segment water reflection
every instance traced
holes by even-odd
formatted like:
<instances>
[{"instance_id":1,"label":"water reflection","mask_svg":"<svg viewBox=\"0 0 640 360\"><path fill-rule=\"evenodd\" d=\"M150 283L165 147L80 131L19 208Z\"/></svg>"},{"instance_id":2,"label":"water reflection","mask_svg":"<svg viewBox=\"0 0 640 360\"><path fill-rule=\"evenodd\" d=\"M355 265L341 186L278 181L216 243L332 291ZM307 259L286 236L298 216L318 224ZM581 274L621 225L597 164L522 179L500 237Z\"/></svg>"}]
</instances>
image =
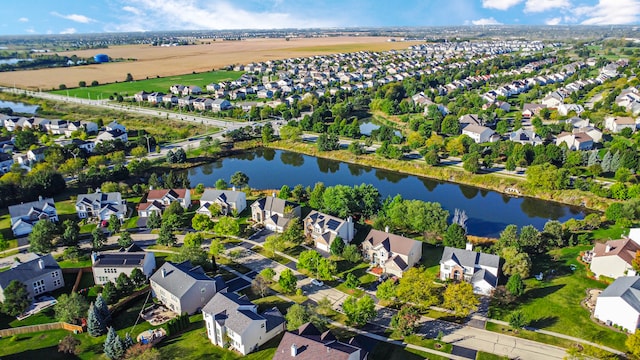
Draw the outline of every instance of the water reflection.
<instances>
[{"instance_id":1,"label":"water reflection","mask_svg":"<svg viewBox=\"0 0 640 360\"><path fill-rule=\"evenodd\" d=\"M478 195L479 189L477 188L466 186L460 186L460 189L463 196L468 199L472 199L476 197Z\"/></svg>"},{"instance_id":2,"label":"water reflection","mask_svg":"<svg viewBox=\"0 0 640 360\"><path fill-rule=\"evenodd\" d=\"M404 174L392 172L391 171L383 170L376 169L375 174L376 178L383 181L388 181L392 183L397 183L403 179L405 179L409 176Z\"/></svg>"},{"instance_id":3,"label":"water reflection","mask_svg":"<svg viewBox=\"0 0 640 360\"><path fill-rule=\"evenodd\" d=\"M295 167L299 167L303 165L304 163L304 158L302 154L290 152L282 152L280 155L280 160L281 160L283 164L290 165Z\"/></svg>"},{"instance_id":4,"label":"water reflection","mask_svg":"<svg viewBox=\"0 0 640 360\"><path fill-rule=\"evenodd\" d=\"M35 114L37 110L40 107L37 105L32 105L19 102L5 101L0 100L0 108L10 108L15 112L20 113Z\"/></svg>"}]
</instances>

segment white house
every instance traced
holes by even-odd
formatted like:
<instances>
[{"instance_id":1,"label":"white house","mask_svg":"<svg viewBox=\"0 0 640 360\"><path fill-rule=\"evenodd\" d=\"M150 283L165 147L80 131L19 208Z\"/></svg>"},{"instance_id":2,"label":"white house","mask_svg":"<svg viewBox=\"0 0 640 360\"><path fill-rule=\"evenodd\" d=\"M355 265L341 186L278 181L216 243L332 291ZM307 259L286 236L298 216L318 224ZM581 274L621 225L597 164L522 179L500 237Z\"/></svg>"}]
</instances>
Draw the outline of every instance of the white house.
<instances>
[{"instance_id":1,"label":"white house","mask_svg":"<svg viewBox=\"0 0 640 360\"><path fill-rule=\"evenodd\" d=\"M45 151L49 148L47 147L38 147L40 148L32 149L27 151L27 159L32 163L40 162L45 160Z\"/></svg>"},{"instance_id":2,"label":"white house","mask_svg":"<svg viewBox=\"0 0 640 360\"><path fill-rule=\"evenodd\" d=\"M620 133L623 129L628 128L635 132L636 128L636 122L633 118L629 117L606 117L604 123L604 128L614 133Z\"/></svg>"},{"instance_id":3,"label":"white house","mask_svg":"<svg viewBox=\"0 0 640 360\"><path fill-rule=\"evenodd\" d=\"M224 99L215 99L211 104L211 110L215 112L217 112L229 109L233 106L231 104L228 100Z\"/></svg>"},{"instance_id":4,"label":"white house","mask_svg":"<svg viewBox=\"0 0 640 360\"><path fill-rule=\"evenodd\" d=\"M473 124L469 124L462 129L462 134L468 136L472 139L477 143L483 143L490 142L495 132L491 129L487 127Z\"/></svg>"},{"instance_id":5,"label":"white house","mask_svg":"<svg viewBox=\"0 0 640 360\"><path fill-rule=\"evenodd\" d=\"M609 325L618 325L623 327L627 331L632 333L636 331L640 323L640 276L630 276L628 277L621 277L617 279L602 292L597 298L594 313L595 318Z\"/></svg>"},{"instance_id":6,"label":"white house","mask_svg":"<svg viewBox=\"0 0 640 360\"><path fill-rule=\"evenodd\" d=\"M156 190L150 190L147 195L146 202L141 202L138 206L138 215L141 217L148 217L153 211L159 216L172 202L178 202L186 210L191 204L191 197L189 189L158 189Z\"/></svg>"},{"instance_id":7,"label":"white house","mask_svg":"<svg viewBox=\"0 0 640 360\"><path fill-rule=\"evenodd\" d=\"M194 266L188 261L180 263L165 262L150 278L151 289L154 296L169 309L178 314L186 313L193 314L200 311L209 301L215 294L221 291L226 291L226 285L224 279L219 275L214 278L207 276L201 266Z\"/></svg>"},{"instance_id":8,"label":"white house","mask_svg":"<svg viewBox=\"0 0 640 360\"><path fill-rule=\"evenodd\" d=\"M113 214L119 219L121 223L124 221L127 211L126 200L122 200L120 192L113 192L107 193L97 192L90 194L82 194L78 195L75 207L79 218L83 219L87 218L94 219L98 221L108 221Z\"/></svg>"},{"instance_id":9,"label":"white house","mask_svg":"<svg viewBox=\"0 0 640 360\"><path fill-rule=\"evenodd\" d=\"M258 200L251 204L252 218L256 223L262 224L269 230L282 233L289 223L294 218L299 218L301 215L301 210L300 205L292 202L277 198L274 196L270 196Z\"/></svg>"},{"instance_id":10,"label":"white house","mask_svg":"<svg viewBox=\"0 0 640 360\"><path fill-rule=\"evenodd\" d=\"M304 232L305 236L312 238L317 248L328 252L330 249L331 243L338 237L342 238L343 242L347 244L350 243L355 234L354 225L350 216L345 220L322 213L314 210L310 212L304 220L303 223Z\"/></svg>"},{"instance_id":11,"label":"white house","mask_svg":"<svg viewBox=\"0 0 640 360\"><path fill-rule=\"evenodd\" d=\"M243 191L229 190L206 189L199 200L200 206L195 213L204 214L211 216L212 212L209 210L212 205L220 207L220 213L224 215L232 214L233 212L240 214L246 207L246 195Z\"/></svg>"},{"instance_id":12,"label":"white house","mask_svg":"<svg viewBox=\"0 0 640 360\"><path fill-rule=\"evenodd\" d=\"M532 130L526 130L521 128L517 130L510 133L509 138L510 141L517 142L523 144L541 145L543 142L541 138Z\"/></svg>"},{"instance_id":13,"label":"white house","mask_svg":"<svg viewBox=\"0 0 640 360\"><path fill-rule=\"evenodd\" d=\"M14 161L12 156L11 155L4 152L0 152L0 175L9 172L12 165L13 165Z\"/></svg>"},{"instance_id":14,"label":"white house","mask_svg":"<svg viewBox=\"0 0 640 360\"><path fill-rule=\"evenodd\" d=\"M40 199L36 201L9 206L8 210L11 218L11 227L13 232L16 237L26 235L31 233L33 227L39 220L58 222L58 217L53 198Z\"/></svg>"},{"instance_id":15,"label":"white house","mask_svg":"<svg viewBox=\"0 0 640 360\"><path fill-rule=\"evenodd\" d=\"M94 283L97 285L103 285L110 281L116 284L116 280L121 273L125 273L129 278L135 268L139 268L148 279L152 274L156 265L154 252L146 252L136 245L132 245L125 249L123 248L117 251L101 252L95 252L91 254Z\"/></svg>"},{"instance_id":16,"label":"white house","mask_svg":"<svg viewBox=\"0 0 640 360\"><path fill-rule=\"evenodd\" d=\"M592 258L590 266L591 271L598 277L602 275L612 278L616 278L624 276L633 276L637 274L633 268L632 263L637 251L640 251L640 245L631 239L620 239L618 240L611 240L604 243L597 242L592 251Z\"/></svg>"},{"instance_id":17,"label":"white house","mask_svg":"<svg viewBox=\"0 0 640 360\"><path fill-rule=\"evenodd\" d=\"M113 129L115 130L109 130L102 132L97 136L95 140L96 144L98 143L111 141L120 140L125 143L128 141L128 137L127 132L124 132L118 129Z\"/></svg>"},{"instance_id":18,"label":"white house","mask_svg":"<svg viewBox=\"0 0 640 360\"><path fill-rule=\"evenodd\" d=\"M4 290L13 280L17 280L24 284L31 298L64 287L64 280L60 267L51 254L39 256L35 254L31 254L31 260L23 262L17 262L8 270L0 272L0 303L5 300Z\"/></svg>"},{"instance_id":19,"label":"white house","mask_svg":"<svg viewBox=\"0 0 640 360\"><path fill-rule=\"evenodd\" d=\"M219 292L203 307L202 311L208 337L213 344L223 348L227 347L238 352L244 356L253 351L285 330L285 318L275 306L259 314L257 306L248 300L245 295L239 295L235 293Z\"/></svg>"},{"instance_id":20,"label":"white house","mask_svg":"<svg viewBox=\"0 0 640 360\"><path fill-rule=\"evenodd\" d=\"M556 145L559 146L564 142L569 150L591 150L593 146L594 142L592 138L586 133L580 132L575 133L571 133L563 132L557 136L556 141Z\"/></svg>"},{"instance_id":21,"label":"white house","mask_svg":"<svg viewBox=\"0 0 640 360\"><path fill-rule=\"evenodd\" d=\"M403 273L419 262L422 256L422 242L398 235L392 234L387 231L382 231L371 229L362 244L362 250L364 259L369 261L375 266L382 268L383 272L401 277Z\"/></svg>"},{"instance_id":22,"label":"white house","mask_svg":"<svg viewBox=\"0 0 640 360\"><path fill-rule=\"evenodd\" d=\"M496 287L498 283L500 258L497 255L475 252L471 250L471 244L467 244L467 249L460 249L449 247L445 247L440 263L440 278L444 281L448 279L456 281L465 281L472 284L474 293L484 295L489 295Z\"/></svg>"}]
</instances>

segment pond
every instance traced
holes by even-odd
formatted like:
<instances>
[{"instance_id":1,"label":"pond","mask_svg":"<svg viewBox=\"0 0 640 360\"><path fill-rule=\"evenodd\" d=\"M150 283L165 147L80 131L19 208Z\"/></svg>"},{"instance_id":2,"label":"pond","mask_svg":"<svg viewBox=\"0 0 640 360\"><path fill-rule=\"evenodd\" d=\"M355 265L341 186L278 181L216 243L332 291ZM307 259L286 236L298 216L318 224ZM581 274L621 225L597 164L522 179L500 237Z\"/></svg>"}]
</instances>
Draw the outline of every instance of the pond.
<instances>
[{"instance_id":1,"label":"pond","mask_svg":"<svg viewBox=\"0 0 640 360\"><path fill-rule=\"evenodd\" d=\"M0 65L6 64L9 65L14 65L20 62L27 61L33 61L33 59L24 59L12 58L10 59L0 59Z\"/></svg>"},{"instance_id":2,"label":"pond","mask_svg":"<svg viewBox=\"0 0 640 360\"><path fill-rule=\"evenodd\" d=\"M360 122L360 126L359 129L361 134L363 135L370 136L373 131L378 129L382 126L374 122L367 120ZM401 132L396 130L394 134L398 136L401 136Z\"/></svg>"},{"instance_id":3,"label":"pond","mask_svg":"<svg viewBox=\"0 0 640 360\"><path fill-rule=\"evenodd\" d=\"M221 178L228 182L232 174L238 171L244 172L250 179L249 183L252 188L265 189L278 189L285 184L292 188L296 185L312 186L317 182L322 182L327 186L342 184L351 186L363 183L371 184L380 190L383 197L400 195L404 198L438 202L452 214L456 208L466 211L469 218L467 223L469 234L480 236L497 236L508 224L515 224L520 227L530 224L541 230L548 219L565 221L571 218L582 219L586 214L582 209L551 202L523 197L519 198L512 197L496 192L458 184L444 182L406 174L304 155L287 151L268 149L259 149L238 155L224 158L218 161L187 170L192 187L202 182L206 187L213 187L216 180Z\"/></svg>"},{"instance_id":4,"label":"pond","mask_svg":"<svg viewBox=\"0 0 640 360\"><path fill-rule=\"evenodd\" d=\"M15 112L22 113L35 114L39 106L37 105L32 105L19 102L5 101L0 100L0 108L10 108Z\"/></svg>"}]
</instances>

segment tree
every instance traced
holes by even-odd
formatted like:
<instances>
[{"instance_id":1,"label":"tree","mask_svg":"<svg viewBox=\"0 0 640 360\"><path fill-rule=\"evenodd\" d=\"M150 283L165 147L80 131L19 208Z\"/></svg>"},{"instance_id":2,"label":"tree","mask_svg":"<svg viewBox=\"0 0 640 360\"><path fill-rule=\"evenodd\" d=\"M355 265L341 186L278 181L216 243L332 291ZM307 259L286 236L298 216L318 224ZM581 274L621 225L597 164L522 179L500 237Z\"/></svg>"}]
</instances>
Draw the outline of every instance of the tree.
<instances>
[{"instance_id":1,"label":"tree","mask_svg":"<svg viewBox=\"0 0 640 360\"><path fill-rule=\"evenodd\" d=\"M287 246L291 244L295 244L295 245L299 244L303 242L305 238L304 232L300 218L292 218L289 223L280 236Z\"/></svg>"},{"instance_id":2,"label":"tree","mask_svg":"<svg viewBox=\"0 0 640 360\"><path fill-rule=\"evenodd\" d=\"M438 299L433 282L433 278L423 269L415 268L411 268L403 274L396 289L396 297L401 301L407 303L412 303L421 308L426 308L437 303Z\"/></svg>"},{"instance_id":3,"label":"tree","mask_svg":"<svg viewBox=\"0 0 640 360\"><path fill-rule=\"evenodd\" d=\"M521 252L515 247L507 247L503 248L500 254L505 261L502 268L504 274L512 276L518 274L521 279L527 278L530 274L532 264L531 260L529 256L526 252Z\"/></svg>"},{"instance_id":4,"label":"tree","mask_svg":"<svg viewBox=\"0 0 640 360\"><path fill-rule=\"evenodd\" d=\"M28 292L25 284L17 280L12 280L9 284L3 291L5 299L1 306L2 312L10 316L17 316L25 312L31 304L32 300Z\"/></svg>"},{"instance_id":5,"label":"tree","mask_svg":"<svg viewBox=\"0 0 640 360\"><path fill-rule=\"evenodd\" d=\"M511 276L510 276L508 280L506 285L506 289L512 294L517 297L521 296L524 292L525 288L525 285L521 278L520 274L517 273Z\"/></svg>"},{"instance_id":6,"label":"tree","mask_svg":"<svg viewBox=\"0 0 640 360\"><path fill-rule=\"evenodd\" d=\"M101 294L106 304L114 304L118 299L118 292L114 283L110 281L107 281L103 286L103 288Z\"/></svg>"},{"instance_id":7,"label":"tree","mask_svg":"<svg viewBox=\"0 0 640 360\"><path fill-rule=\"evenodd\" d=\"M306 323L310 321L310 316L307 308L303 305L297 304L293 304L287 311L285 318L287 322L287 330L292 331L297 329L301 326Z\"/></svg>"},{"instance_id":8,"label":"tree","mask_svg":"<svg viewBox=\"0 0 640 360\"><path fill-rule=\"evenodd\" d=\"M272 268L265 268L259 273L263 278L269 282L272 282L274 277L275 277L276 273Z\"/></svg>"},{"instance_id":9,"label":"tree","mask_svg":"<svg viewBox=\"0 0 640 360\"><path fill-rule=\"evenodd\" d=\"M316 250L311 249L303 251L299 254L298 259L297 267L301 269L306 269L313 273L316 272L319 263L322 257Z\"/></svg>"},{"instance_id":10,"label":"tree","mask_svg":"<svg viewBox=\"0 0 640 360\"><path fill-rule=\"evenodd\" d=\"M297 284L297 279L294 274L292 270L288 269L284 269L286 270L282 271L279 277L278 283L282 289L284 293L292 293L295 291Z\"/></svg>"},{"instance_id":11,"label":"tree","mask_svg":"<svg viewBox=\"0 0 640 360\"><path fill-rule=\"evenodd\" d=\"M116 288L122 296L127 296L132 293L135 286L134 285L129 277L126 273L120 273L116 280L115 284Z\"/></svg>"},{"instance_id":12,"label":"tree","mask_svg":"<svg viewBox=\"0 0 640 360\"><path fill-rule=\"evenodd\" d=\"M330 246L330 251L332 255L340 256L343 253L345 246L344 242L341 237L337 236L333 241Z\"/></svg>"},{"instance_id":13,"label":"tree","mask_svg":"<svg viewBox=\"0 0 640 360\"><path fill-rule=\"evenodd\" d=\"M520 310L516 310L511 313L508 317L509 324L512 328L517 329L523 328L524 327L528 325L528 322L525 317L523 312Z\"/></svg>"},{"instance_id":14,"label":"tree","mask_svg":"<svg viewBox=\"0 0 640 360\"><path fill-rule=\"evenodd\" d=\"M438 165L440 163L440 159L437 150L432 149L425 153L424 158L424 159L427 164L427 165L434 166Z\"/></svg>"},{"instance_id":15,"label":"tree","mask_svg":"<svg viewBox=\"0 0 640 360\"><path fill-rule=\"evenodd\" d=\"M225 248L221 241L217 239L215 239L211 241L209 252L212 255L218 255L224 252Z\"/></svg>"},{"instance_id":16,"label":"tree","mask_svg":"<svg viewBox=\"0 0 640 360\"><path fill-rule=\"evenodd\" d=\"M278 198L286 200L287 199L290 197L291 197L291 191L289 186L285 184L285 185L282 186L278 194Z\"/></svg>"},{"instance_id":17,"label":"tree","mask_svg":"<svg viewBox=\"0 0 640 360\"><path fill-rule=\"evenodd\" d=\"M105 354L109 359L114 360L120 359L124 354L126 350L125 345L123 341L115 331L114 327L109 327L106 339L104 343L103 348Z\"/></svg>"},{"instance_id":18,"label":"tree","mask_svg":"<svg viewBox=\"0 0 640 360\"><path fill-rule=\"evenodd\" d=\"M519 246L518 241L518 227L513 224L509 224L500 234L498 244L500 248L508 247L513 246L515 247Z\"/></svg>"},{"instance_id":19,"label":"tree","mask_svg":"<svg viewBox=\"0 0 640 360\"><path fill-rule=\"evenodd\" d=\"M443 244L446 246L458 248L465 248L467 240L465 231L463 227L456 223L452 223L452 224L448 226L447 230L444 235L443 240Z\"/></svg>"},{"instance_id":20,"label":"tree","mask_svg":"<svg viewBox=\"0 0 640 360\"><path fill-rule=\"evenodd\" d=\"M184 226L183 221L184 209L178 201L174 201L166 208L162 215L163 224L171 222L173 223L172 226L175 230ZM175 218L171 221L170 218Z\"/></svg>"},{"instance_id":21,"label":"tree","mask_svg":"<svg viewBox=\"0 0 640 360\"><path fill-rule=\"evenodd\" d=\"M32 231L29 235L30 251L41 254L46 254L50 252L55 248L54 243L54 239L56 232L56 225L50 221L43 220L39 221L33 226Z\"/></svg>"},{"instance_id":22,"label":"tree","mask_svg":"<svg viewBox=\"0 0 640 360\"><path fill-rule=\"evenodd\" d=\"M478 153L475 153L471 154L464 160L463 165L464 170L465 170L471 173L478 173L480 166L479 167L480 156Z\"/></svg>"},{"instance_id":23,"label":"tree","mask_svg":"<svg viewBox=\"0 0 640 360\"><path fill-rule=\"evenodd\" d=\"M393 317L391 321L391 327L402 334L404 336L408 336L414 334L421 316L416 308L412 306L407 304L402 307Z\"/></svg>"},{"instance_id":24,"label":"tree","mask_svg":"<svg viewBox=\"0 0 640 360\"><path fill-rule=\"evenodd\" d=\"M104 298L103 298L101 293L99 293L94 304L94 306L101 321L104 325L106 330L106 326L110 324L112 319L111 317L111 313L108 308L108 306Z\"/></svg>"},{"instance_id":25,"label":"tree","mask_svg":"<svg viewBox=\"0 0 640 360\"><path fill-rule=\"evenodd\" d=\"M177 243L177 239L173 232L171 228L165 224L162 224L157 242L160 245L170 246L174 246Z\"/></svg>"},{"instance_id":26,"label":"tree","mask_svg":"<svg viewBox=\"0 0 640 360\"><path fill-rule=\"evenodd\" d=\"M147 220L147 227L151 229L156 229L160 228L162 223L162 219L158 213L156 212L151 212L148 217Z\"/></svg>"},{"instance_id":27,"label":"tree","mask_svg":"<svg viewBox=\"0 0 640 360\"><path fill-rule=\"evenodd\" d=\"M201 247L203 241L203 237L201 233L197 232L193 233L189 232L191 233L187 233L184 237L184 246L188 247L192 247L199 248Z\"/></svg>"},{"instance_id":28,"label":"tree","mask_svg":"<svg viewBox=\"0 0 640 360\"><path fill-rule=\"evenodd\" d=\"M270 282L262 276L261 275L257 275L252 281L251 283L251 287L252 291L256 294L258 294L262 297L263 297L268 293L269 289L269 284Z\"/></svg>"},{"instance_id":29,"label":"tree","mask_svg":"<svg viewBox=\"0 0 640 360\"><path fill-rule=\"evenodd\" d=\"M105 235L103 231L100 227L95 227L91 233L92 237L92 245L93 249L100 249L105 245L107 241L107 237Z\"/></svg>"},{"instance_id":30,"label":"tree","mask_svg":"<svg viewBox=\"0 0 640 360\"><path fill-rule=\"evenodd\" d=\"M625 342L625 344L627 348L630 353L637 357L640 357L640 331L636 330L633 334L629 335Z\"/></svg>"},{"instance_id":31,"label":"tree","mask_svg":"<svg viewBox=\"0 0 640 360\"><path fill-rule=\"evenodd\" d=\"M81 341L77 339L72 335L67 335L59 342L58 347L58 352L66 354L77 355L79 354L79 349L77 348L81 343Z\"/></svg>"},{"instance_id":32,"label":"tree","mask_svg":"<svg viewBox=\"0 0 640 360\"><path fill-rule=\"evenodd\" d=\"M141 286L147 282L147 278L140 268L134 268L131 273L131 274L130 278L136 288Z\"/></svg>"},{"instance_id":33,"label":"tree","mask_svg":"<svg viewBox=\"0 0 640 360\"><path fill-rule=\"evenodd\" d=\"M360 285L360 281L358 277L354 274L352 272L348 273L348 274L344 283L346 287L350 289L354 289L358 287Z\"/></svg>"},{"instance_id":34,"label":"tree","mask_svg":"<svg viewBox=\"0 0 640 360\"><path fill-rule=\"evenodd\" d=\"M267 123L262 127L261 134L263 144L269 143L269 142L273 141L274 137L274 130L271 124L272 123Z\"/></svg>"},{"instance_id":35,"label":"tree","mask_svg":"<svg viewBox=\"0 0 640 360\"><path fill-rule=\"evenodd\" d=\"M125 81L128 82L130 82L134 80L132 75L131 73L127 73Z\"/></svg>"},{"instance_id":36,"label":"tree","mask_svg":"<svg viewBox=\"0 0 640 360\"><path fill-rule=\"evenodd\" d=\"M84 317L88 310L89 305L84 297L76 292L72 292L68 295L64 293L57 298L57 302L54 307L55 317L60 321L75 324L79 318Z\"/></svg>"},{"instance_id":37,"label":"tree","mask_svg":"<svg viewBox=\"0 0 640 360\"><path fill-rule=\"evenodd\" d=\"M123 248L128 248L129 246L133 245L133 241L131 235L128 231L122 231L119 235L119 237L117 241L119 246Z\"/></svg>"},{"instance_id":38,"label":"tree","mask_svg":"<svg viewBox=\"0 0 640 360\"><path fill-rule=\"evenodd\" d=\"M73 220L68 219L63 222L63 226L64 230L61 238L64 245L69 246L74 246L78 244L78 239L80 231L79 225Z\"/></svg>"},{"instance_id":39,"label":"tree","mask_svg":"<svg viewBox=\"0 0 640 360\"><path fill-rule=\"evenodd\" d=\"M344 312L347 317L347 323L350 325L363 326L369 321L373 319L376 315L375 305L373 300L369 295L365 295L359 299L353 296L351 296L344 301L342 307Z\"/></svg>"},{"instance_id":40,"label":"tree","mask_svg":"<svg viewBox=\"0 0 640 360\"><path fill-rule=\"evenodd\" d=\"M102 335L106 332L106 325L102 321L99 314L97 309L93 303L91 303L88 311L87 320L87 330L90 336L95 337Z\"/></svg>"},{"instance_id":41,"label":"tree","mask_svg":"<svg viewBox=\"0 0 640 360\"><path fill-rule=\"evenodd\" d=\"M448 285L443 295L443 307L451 310L459 317L466 317L472 312L477 310L479 301L473 292L473 286L466 282L457 283Z\"/></svg>"},{"instance_id":42,"label":"tree","mask_svg":"<svg viewBox=\"0 0 640 360\"><path fill-rule=\"evenodd\" d=\"M225 180L220 178L215 183L215 188L219 190L224 190L228 188L228 184L227 183Z\"/></svg>"},{"instance_id":43,"label":"tree","mask_svg":"<svg viewBox=\"0 0 640 360\"><path fill-rule=\"evenodd\" d=\"M193 216L191 225L194 230L199 231L206 231L210 230L214 227L214 223L208 215L198 213Z\"/></svg>"},{"instance_id":44,"label":"tree","mask_svg":"<svg viewBox=\"0 0 640 360\"><path fill-rule=\"evenodd\" d=\"M9 248L10 245L8 240L4 238L4 237L1 233L0 236L0 251L3 251Z\"/></svg>"},{"instance_id":45,"label":"tree","mask_svg":"<svg viewBox=\"0 0 640 360\"><path fill-rule=\"evenodd\" d=\"M214 232L220 235L237 236L240 234L240 227L239 223L236 219L229 217L221 217L215 225L214 228Z\"/></svg>"},{"instance_id":46,"label":"tree","mask_svg":"<svg viewBox=\"0 0 640 360\"><path fill-rule=\"evenodd\" d=\"M318 278L325 280L330 280L337 272L337 265L334 260L328 259L323 257L318 263L317 270L317 274Z\"/></svg>"},{"instance_id":47,"label":"tree","mask_svg":"<svg viewBox=\"0 0 640 360\"><path fill-rule=\"evenodd\" d=\"M161 360L161 355L158 349L153 347L149 344L144 345L137 343L126 350L124 359L131 360Z\"/></svg>"},{"instance_id":48,"label":"tree","mask_svg":"<svg viewBox=\"0 0 640 360\"><path fill-rule=\"evenodd\" d=\"M522 227L520 233L520 237L519 242L521 247L528 250L528 252L537 252L539 253L545 250L540 246L542 241L541 233L532 225L527 225Z\"/></svg>"},{"instance_id":49,"label":"tree","mask_svg":"<svg viewBox=\"0 0 640 360\"><path fill-rule=\"evenodd\" d=\"M377 288L376 293L376 297L381 300L390 301L394 300L396 296L396 290L397 286L394 280L388 279L380 284Z\"/></svg>"},{"instance_id":50,"label":"tree","mask_svg":"<svg viewBox=\"0 0 640 360\"><path fill-rule=\"evenodd\" d=\"M238 171L231 176L230 183L234 185L239 188L241 188L249 184L249 178L245 173Z\"/></svg>"},{"instance_id":51,"label":"tree","mask_svg":"<svg viewBox=\"0 0 640 360\"><path fill-rule=\"evenodd\" d=\"M360 262L362 258L362 256L358 249L356 245L352 244L345 246L344 250L342 252L342 257L346 260L354 264Z\"/></svg>"}]
</instances>

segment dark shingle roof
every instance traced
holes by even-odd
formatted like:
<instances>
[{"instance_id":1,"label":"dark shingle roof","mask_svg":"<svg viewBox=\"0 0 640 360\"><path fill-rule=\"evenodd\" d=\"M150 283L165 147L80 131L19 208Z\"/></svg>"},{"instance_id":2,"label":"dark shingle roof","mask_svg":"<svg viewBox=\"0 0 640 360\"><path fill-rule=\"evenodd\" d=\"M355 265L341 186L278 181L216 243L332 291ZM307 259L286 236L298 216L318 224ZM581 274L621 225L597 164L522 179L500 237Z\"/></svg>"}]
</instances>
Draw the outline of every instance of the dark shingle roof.
<instances>
[{"instance_id":1,"label":"dark shingle roof","mask_svg":"<svg viewBox=\"0 0 640 360\"><path fill-rule=\"evenodd\" d=\"M445 247L441 261L443 263L451 259L460 265L466 267L484 266L498 268L500 259L499 256L495 255L482 253L449 247Z\"/></svg>"},{"instance_id":2,"label":"dark shingle roof","mask_svg":"<svg viewBox=\"0 0 640 360\"><path fill-rule=\"evenodd\" d=\"M211 278L205 274L201 266L194 266L188 261L186 261L178 264L170 262L166 262L151 276L150 281L154 282L170 293L179 298L200 281L213 282L215 286L215 293L227 287L221 276ZM165 274L163 277L163 270Z\"/></svg>"},{"instance_id":3,"label":"dark shingle roof","mask_svg":"<svg viewBox=\"0 0 640 360\"><path fill-rule=\"evenodd\" d=\"M627 277L619 277L600 294L598 298L611 297L620 297L638 312L640 312L640 276L629 276Z\"/></svg>"},{"instance_id":4,"label":"dark shingle roof","mask_svg":"<svg viewBox=\"0 0 640 360\"><path fill-rule=\"evenodd\" d=\"M51 254L48 254L37 257L34 259L24 263L20 263L8 270L0 273L0 287L6 288L12 280L17 280L23 283L26 283L32 279L40 276L45 273L49 273L60 268L60 267Z\"/></svg>"}]
</instances>

